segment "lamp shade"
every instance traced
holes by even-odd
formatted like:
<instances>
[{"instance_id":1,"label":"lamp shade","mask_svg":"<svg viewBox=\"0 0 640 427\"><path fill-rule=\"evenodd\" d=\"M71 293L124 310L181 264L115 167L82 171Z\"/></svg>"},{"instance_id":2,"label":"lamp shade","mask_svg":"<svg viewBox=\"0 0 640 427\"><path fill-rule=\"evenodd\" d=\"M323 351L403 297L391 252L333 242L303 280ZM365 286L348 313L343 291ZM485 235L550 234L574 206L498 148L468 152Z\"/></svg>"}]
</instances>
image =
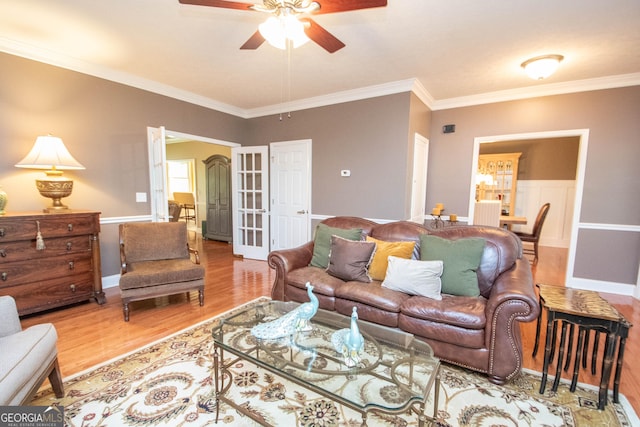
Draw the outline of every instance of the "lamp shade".
<instances>
[{"instance_id":1,"label":"lamp shade","mask_svg":"<svg viewBox=\"0 0 640 427\"><path fill-rule=\"evenodd\" d=\"M289 14L284 14L276 17L274 16L269 17L265 22L259 25L259 33L266 39L268 43L277 48L285 50L287 46L287 39L293 43L293 47L296 48L310 41L304 31L304 24L294 16Z\"/></svg>"},{"instance_id":2,"label":"lamp shade","mask_svg":"<svg viewBox=\"0 0 640 427\"><path fill-rule=\"evenodd\" d=\"M18 163L14 166L24 168L44 169L77 170L85 169L69 152L60 138L49 135L47 136L39 136L30 152Z\"/></svg>"},{"instance_id":3,"label":"lamp shade","mask_svg":"<svg viewBox=\"0 0 640 427\"><path fill-rule=\"evenodd\" d=\"M521 64L522 68L524 68L526 74L531 78L535 80L542 80L552 75L558 68L560 63L565 58L561 55L546 55L529 59Z\"/></svg>"}]
</instances>

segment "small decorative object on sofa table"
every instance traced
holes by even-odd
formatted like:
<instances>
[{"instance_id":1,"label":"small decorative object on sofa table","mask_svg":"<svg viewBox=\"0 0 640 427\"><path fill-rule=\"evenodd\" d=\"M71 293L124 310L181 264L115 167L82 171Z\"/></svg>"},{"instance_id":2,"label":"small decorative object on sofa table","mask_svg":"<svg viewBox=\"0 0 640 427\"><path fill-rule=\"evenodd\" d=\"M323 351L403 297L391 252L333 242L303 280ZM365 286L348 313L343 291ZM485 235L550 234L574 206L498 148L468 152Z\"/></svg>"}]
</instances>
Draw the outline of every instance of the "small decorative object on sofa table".
<instances>
[{"instance_id":1,"label":"small decorative object on sofa table","mask_svg":"<svg viewBox=\"0 0 640 427\"><path fill-rule=\"evenodd\" d=\"M69 152L60 138L49 135L38 137L33 147L26 157L14 166L23 168L46 169L46 179L36 179L36 185L38 190L43 197L47 197L53 200L52 206L45 209L45 212L54 212L67 209L69 208L61 203L61 198L67 197L71 195L73 187L73 180L62 177L62 170L73 170L86 169Z\"/></svg>"},{"instance_id":2,"label":"small decorative object on sofa table","mask_svg":"<svg viewBox=\"0 0 640 427\"><path fill-rule=\"evenodd\" d=\"M281 317L272 321L254 326L251 331L252 335L257 338L269 340L282 338L293 334L298 331L306 332L312 329L309 321L317 312L319 306L319 302L317 298L313 293L313 286L307 281L306 286L310 302L304 303L295 309L287 313Z\"/></svg>"},{"instance_id":3,"label":"small decorative object on sofa table","mask_svg":"<svg viewBox=\"0 0 640 427\"><path fill-rule=\"evenodd\" d=\"M351 317L350 328L341 329L333 333L331 340L336 351L343 356L346 367L353 367L359 364L361 359L360 354L364 346L364 339L359 330L357 322L358 317L357 312L357 307L354 306Z\"/></svg>"}]
</instances>

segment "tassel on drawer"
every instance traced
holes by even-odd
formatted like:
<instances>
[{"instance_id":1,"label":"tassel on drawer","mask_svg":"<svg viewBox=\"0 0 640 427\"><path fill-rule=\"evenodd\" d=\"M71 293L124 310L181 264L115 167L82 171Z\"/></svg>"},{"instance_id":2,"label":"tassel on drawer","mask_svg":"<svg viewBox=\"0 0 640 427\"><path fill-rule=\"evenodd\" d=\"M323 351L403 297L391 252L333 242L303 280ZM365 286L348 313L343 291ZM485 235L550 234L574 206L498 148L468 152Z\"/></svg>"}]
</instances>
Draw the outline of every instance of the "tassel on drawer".
<instances>
[{"instance_id":1,"label":"tassel on drawer","mask_svg":"<svg viewBox=\"0 0 640 427\"><path fill-rule=\"evenodd\" d=\"M36 245L36 249L39 250L44 250L46 247L40 229L40 222L36 220L37 226Z\"/></svg>"}]
</instances>

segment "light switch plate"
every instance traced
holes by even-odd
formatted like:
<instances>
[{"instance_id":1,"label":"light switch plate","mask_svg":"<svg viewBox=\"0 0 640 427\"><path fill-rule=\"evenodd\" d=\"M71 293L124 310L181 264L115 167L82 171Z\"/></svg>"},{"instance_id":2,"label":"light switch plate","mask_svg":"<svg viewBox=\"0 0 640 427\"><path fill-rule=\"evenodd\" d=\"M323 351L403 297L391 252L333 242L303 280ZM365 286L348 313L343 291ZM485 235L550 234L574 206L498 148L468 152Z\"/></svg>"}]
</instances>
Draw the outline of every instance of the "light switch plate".
<instances>
[{"instance_id":1,"label":"light switch plate","mask_svg":"<svg viewBox=\"0 0 640 427\"><path fill-rule=\"evenodd\" d=\"M147 202L147 193L143 192L137 192L136 195L136 202L143 203Z\"/></svg>"}]
</instances>

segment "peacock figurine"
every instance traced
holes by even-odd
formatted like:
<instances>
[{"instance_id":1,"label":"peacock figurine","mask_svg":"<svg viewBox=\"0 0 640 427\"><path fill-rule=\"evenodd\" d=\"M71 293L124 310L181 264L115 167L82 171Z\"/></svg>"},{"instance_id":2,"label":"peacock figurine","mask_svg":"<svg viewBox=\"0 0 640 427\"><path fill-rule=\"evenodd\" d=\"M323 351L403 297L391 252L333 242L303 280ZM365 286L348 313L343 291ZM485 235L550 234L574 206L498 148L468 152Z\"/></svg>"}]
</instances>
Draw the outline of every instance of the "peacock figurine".
<instances>
[{"instance_id":1,"label":"peacock figurine","mask_svg":"<svg viewBox=\"0 0 640 427\"><path fill-rule=\"evenodd\" d=\"M298 331L302 332L311 331L312 327L309 320L316 314L319 306L318 298L313 293L313 286L307 281L306 286L307 292L310 302L303 303L295 309L274 320L256 325L250 331L255 338L268 340L282 338L293 334Z\"/></svg>"},{"instance_id":2,"label":"peacock figurine","mask_svg":"<svg viewBox=\"0 0 640 427\"><path fill-rule=\"evenodd\" d=\"M361 360L360 354L364 346L364 339L361 333L360 334L358 323L357 307L353 307L350 324L350 328L341 329L333 333L331 340L336 352L343 355L344 360L346 367L353 367L359 364Z\"/></svg>"}]
</instances>

